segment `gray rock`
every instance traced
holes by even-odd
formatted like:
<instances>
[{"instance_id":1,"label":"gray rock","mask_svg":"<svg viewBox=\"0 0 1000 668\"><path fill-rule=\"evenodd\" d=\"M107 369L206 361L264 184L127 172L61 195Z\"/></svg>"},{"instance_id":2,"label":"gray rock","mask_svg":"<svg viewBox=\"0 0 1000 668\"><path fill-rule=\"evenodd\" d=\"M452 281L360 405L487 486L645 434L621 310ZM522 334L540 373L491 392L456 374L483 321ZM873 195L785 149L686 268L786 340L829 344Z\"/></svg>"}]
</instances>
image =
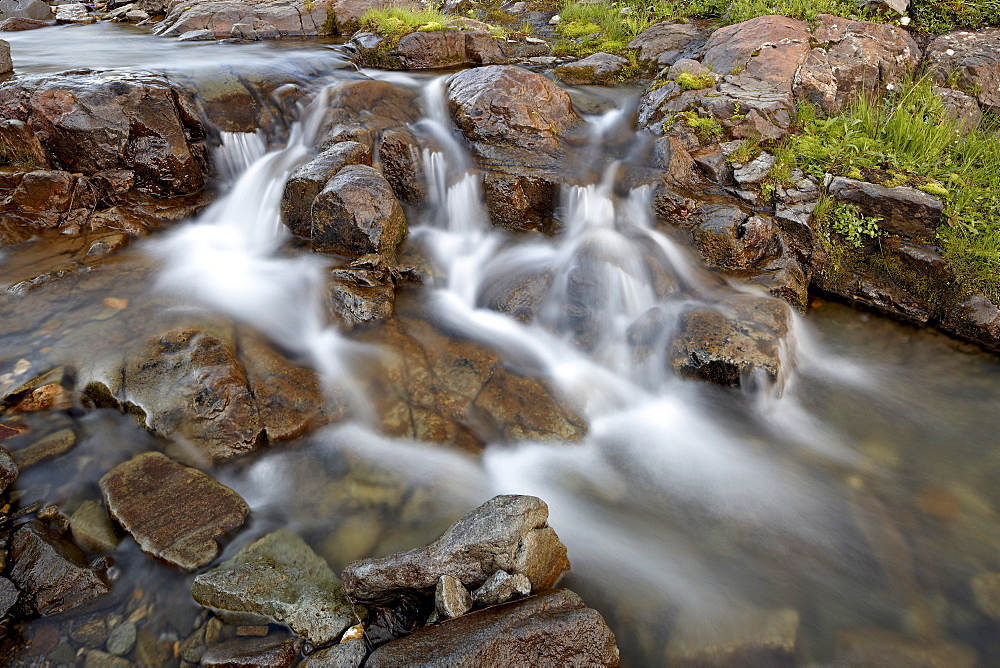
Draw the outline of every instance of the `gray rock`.
<instances>
[{"instance_id":1,"label":"gray rock","mask_svg":"<svg viewBox=\"0 0 1000 668\"><path fill-rule=\"evenodd\" d=\"M82 503L70 518L70 525L74 541L87 552L102 554L113 552L122 539L117 532L105 508L97 501L88 500Z\"/></svg>"},{"instance_id":2,"label":"gray rock","mask_svg":"<svg viewBox=\"0 0 1000 668\"><path fill-rule=\"evenodd\" d=\"M0 0L0 19L20 18L41 21L52 19L52 14L49 5L39 0Z\"/></svg>"},{"instance_id":3,"label":"gray rock","mask_svg":"<svg viewBox=\"0 0 1000 668\"><path fill-rule=\"evenodd\" d=\"M124 16L126 20L133 23L137 23L148 20L151 17L148 13L140 9L133 9L125 12Z\"/></svg>"},{"instance_id":4,"label":"gray rock","mask_svg":"<svg viewBox=\"0 0 1000 668\"><path fill-rule=\"evenodd\" d=\"M365 643L362 639L354 639L316 652L309 656L300 664L301 668L359 668L363 663L368 653Z\"/></svg>"},{"instance_id":5,"label":"gray rock","mask_svg":"<svg viewBox=\"0 0 1000 668\"><path fill-rule=\"evenodd\" d=\"M733 666L762 665L775 666L794 665L796 641L800 618L796 611L789 609L774 610L742 610L722 619L714 619L708 624L705 620L682 616L671 633L666 652L667 665L685 668L693 668L697 666Z\"/></svg>"},{"instance_id":6,"label":"gray rock","mask_svg":"<svg viewBox=\"0 0 1000 668\"><path fill-rule=\"evenodd\" d=\"M675 23L665 22L653 25L630 42L627 48L638 50L638 60L661 67L669 66L681 58L694 58L705 42L706 33L693 23Z\"/></svg>"},{"instance_id":7,"label":"gray rock","mask_svg":"<svg viewBox=\"0 0 1000 668\"><path fill-rule=\"evenodd\" d=\"M177 40L181 42L198 41L216 41L216 35L214 31L209 29L198 29L184 32L177 37Z\"/></svg>"},{"instance_id":8,"label":"gray rock","mask_svg":"<svg viewBox=\"0 0 1000 668\"><path fill-rule=\"evenodd\" d=\"M365 662L366 668L377 668L415 665L438 668L450 667L470 668L481 666L619 666L619 654L613 634L597 612L586 607L576 594L561 589L546 592L533 598L468 614L446 623L426 626L409 635L379 647Z\"/></svg>"},{"instance_id":9,"label":"gray rock","mask_svg":"<svg viewBox=\"0 0 1000 668\"><path fill-rule=\"evenodd\" d=\"M628 64L628 60L623 57L602 52L598 52L578 61L559 66L553 71L558 78L568 83L581 85L594 84L609 84L616 83L624 67Z\"/></svg>"},{"instance_id":10,"label":"gray rock","mask_svg":"<svg viewBox=\"0 0 1000 668\"><path fill-rule=\"evenodd\" d=\"M905 16L909 7L910 0L863 0L863 6L868 9L874 11L879 11L893 13L899 16Z\"/></svg>"},{"instance_id":11,"label":"gray rock","mask_svg":"<svg viewBox=\"0 0 1000 668\"><path fill-rule=\"evenodd\" d=\"M11 609L17 601L20 595L19 591L12 581L6 578L0 576L0 618L3 618Z\"/></svg>"},{"instance_id":12,"label":"gray rock","mask_svg":"<svg viewBox=\"0 0 1000 668\"><path fill-rule=\"evenodd\" d=\"M719 149L718 145L711 145L691 155L694 162L705 175L714 182L726 186L735 185L732 170L725 154Z\"/></svg>"},{"instance_id":13,"label":"gray rock","mask_svg":"<svg viewBox=\"0 0 1000 668\"><path fill-rule=\"evenodd\" d=\"M109 513L133 537L144 552L187 570L194 570L212 561L218 552L216 538L242 525L249 511L247 504L238 494L196 469L184 467L157 452L147 452L115 467L99 481Z\"/></svg>"},{"instance_id":14,"label":"gray rock","mask_svg":"<svg viewBox=\"0 0 1000 668\"><path fill-rule=\"evenodd\" d=\"M879 227L885 231L915 240L934 239L943 215L943 203L938 199L917 189L901 186L891 188L867 182L840 177L834 177L828 185L828 193L839 201L847 202L858 206L864 215L880 217Z\"/></svg>"},{"instance_id":15,"label":"gray rock","mask_svg":"<svg viewBox=\"0 0 1000 668\"><path fill-rule=\"evenodd\" d=\"M192 587L192 596L202 605L212 610L223 619L238 624L278 623L287 625L298 635L316 645L324 645L335 641L346 628L355 622L353 610L342 594L339 580L326 563L296 533L282 528L242 548L233 558L210 571L196 577Z\"/></svg>"},{"instance_id":16,"label":"gray rock","mask_svg":"<svg viewBox=\"0 0 1000 668\"><path fill-rule=\"evenodd\" d=\"M220 668L289 668L298 656L302 641L296 638L239 638L214 645L205 651L200 660L201 666Z\"/></svg>"},{"instance_id":17,"label":"gray rock","mask_svg":"<svg viewBox=\"0 0 1000 668\"><path fill-rule=\"evenodd\" d=\"M312 225L312 216L311 212L314 200L328 182L345 166L356 164L371 165L372 160L370 148L357 142L338 142L329 147L313 159L297 168L290 176L284 188L281 205L282 220L292 233L300 236L309 237Z\"/></svg>"},{"instance_id":18,"label":"gray rock","mask_svg":"<svg viewBox=\"0 0 1000 668\"><path fill-rule=\"evenodd\" d=\"M13 17L0 21L0 31L19 31L32 30L45 27L49 25L46 21L25 18Z\"/></svg>"},{"instance_id":19,"label":"gray rock","mask_svg":"<svg viewBox=\"0 0 1000 668\"><path fill-rule=\"evenodd\" d=\"M762 152L761 154L749 163L734 169L733 175L736 181L742 186L755 185L768 176L776 161L776 157L766 152Z\"/></svg>"},{"instance_id":20,"label":"gray rock","mask_svg":"<svg viewBox=\"0 0 1000 668\"><path fill-rule=\"evenodd\" d=\"M353 599L376 600L394 592L408 589L431 590L442 575L452 575L469 588L479 587L497 570L524 573L531 581L533 591L550 588L569 567L565 547L547 524L548 508L540 498L527 496L497 496L459 520L431 545L375 559L367 559L353 562L346 567L342 575L345 590Z\"/></svg>"},{"instance_id":21,"label":"gray rock","mask_svg":"<svg viewBox=\"0 0 1000 668\"><path fill-rule=\"evenodd\" d=\"M55 20L59 23L67 23L86 24L95 23L97 19L88 13L88 9L86 5L82 3L70 3L57 6L55 16Z\"/></svg>"},{"instance_id":22,"label":"gray rock","mask_svg":"<svg viewBox=\"0 0 1000 668\"><path fill-rule=\"evenodd\" d=\"M13 63L11 58L10 45L6 40L0 40L0 74L11 72L14 68Z\"/></svg>"},{"instance_id":23,"label":"gray rock","mask_svg":"<svg viewBox=\"0 0 1000 668\"><path fill-rule=\"evenodd\" d=\"M66 611L109 592L110 588L101 575L89 567L79 549L64 540L50 528L35 521L24 525L15 532L10 544L10 578L26 598L30 605L42 615L48 615Z\"/></svg>"},{"instance_id":24,"label":"gray rock","mask_svg":"<svg viewBox=\"0 0 1000 668\"><path fill-rule=\"evenodd\" d=\"M17 480L19 473L19 468L9 452L4 448L0 446L0 495Z\"/></svg>"},{"instance_id":25,"label":"gray rock","mask_svg":"<svg viewBox=\"0 0 1000 668\"><path fill-rule=\"evenodd\" d=\"M980 32L958 31L937 37L927 46L925 59L931 79L938 85L944 85L954 73L958 74L955 85L963 90L974 91L980 104L988 111L1000 111L1000 28L992 28Z\"/></svg>"},{"instance_id":26,"label":"gray rock","mask_svg":"<svg viewBox=\"0 0 1000 668\"><path fill-rule=\"evenodd\" d=\"M110 633L106 642L106 648L109 653L119 656L123 656L131 651L134 647L136 643L136 635L137 631L135 623L128 621L124 621L113 628Z\"/></svg>"},{"instance_id":27,"label":"gray rock","mask_svg":"<svg viewBox=\"0 0 1000 668\"><path fill-rule=\"evenodd\" d=\"M941 100L944 105L946 116L956 122L962 132L966 134L979 127L982 117L982 113L975 98L960 91L949 88L939 87L934 87L933 91Z\"/></svg>"},{"instance_id":28,"label":"gray rock","mask_svg":"<svg viewBox=\"0 0 1000 668\"><path fill-rule=\"evenodd\" d=\"M473 602L476 606L485 607L496 605L517 598L523 598L531 593L531 583L525 575L521 574L510 575L505 571L500 570L495 573L481 586L472 593Z\"/></svg>"},{"instance_id":29,"label":"gray rock","mask_svg":"<svg viewBox=\"0 0 1000 668\"><path fill-rule=\"evenodd\" d=\"M461 616L470 610L472 606L472 597L468 591L457 578L445 575L438 580L435 590L435 607L440 619L448 619Z\"/></svg>"}]
</instances>

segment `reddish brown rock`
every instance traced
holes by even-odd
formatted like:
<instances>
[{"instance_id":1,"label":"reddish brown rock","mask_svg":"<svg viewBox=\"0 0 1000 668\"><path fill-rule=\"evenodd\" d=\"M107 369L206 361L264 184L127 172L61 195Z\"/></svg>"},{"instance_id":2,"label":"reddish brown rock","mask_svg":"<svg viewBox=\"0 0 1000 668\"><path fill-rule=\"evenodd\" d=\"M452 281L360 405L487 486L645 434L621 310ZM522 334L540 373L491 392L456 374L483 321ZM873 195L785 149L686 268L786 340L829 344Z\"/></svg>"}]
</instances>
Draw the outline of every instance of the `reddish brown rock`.
<instances>
[{"instance_id":1,"label":"reddish brown rock","mask_svg":"<svg viewBox=\"0 0 1000 668\"><path fill-rule=\"evenodd\" d=\"M498 40L488 33L483 31L450 29L437 31L419 31L404 35L392 49L385 50L382 39L365 32L352 41L362 61L369 65L392 69L413 70L502 63L506 61Z\"/></svg>"},{"instance_id":2,"label":"reddish brown rock","mask_svg":"<svg viewBox=\"0 0 1000 668\"><path fill-rule=\"evenodd\" d=\"M148 554L190 571L205 565L214 559L219 549L216 538L241 526L250 509L238 494L198 470L181 466L160 453L146 452L114 468L101 479L100 485L109 514L133 536L141 549Z\"/></svg>"},{"instance_id":3,"label":"reddish brown rock","mask_svg":"<svg viewBox=\"0 0 1000 668\"><path fill-rule=\"evenodd\" d=\"M304 4L293 0L256 0L252 2L242 2L238 0L202 0L189 3L175 3L165 18L154 30L155 34L172 37L176 37L195 31L206 31L208 39L226 39L232 37L243 39L272 39L287 37L334 34L333 21L327 16L334 4L332 0L318 0Z\"/></svg>"},{"instance_id":4,"label":"reddish brown rock","mask_svg":"<svg viewBox=\"0 0 1000 668\"><path fill-rule=\"evenodd\" d=\"M306 237L310 235L312 220L312 207L315 199L325 186L344 166L358 164L371 165L372 160L370 147L356 142L346 141L333 144L313 159L297 168L286 182L282 197L281 208L282 220L293 234Z\"/></svg>"}]
</instances>

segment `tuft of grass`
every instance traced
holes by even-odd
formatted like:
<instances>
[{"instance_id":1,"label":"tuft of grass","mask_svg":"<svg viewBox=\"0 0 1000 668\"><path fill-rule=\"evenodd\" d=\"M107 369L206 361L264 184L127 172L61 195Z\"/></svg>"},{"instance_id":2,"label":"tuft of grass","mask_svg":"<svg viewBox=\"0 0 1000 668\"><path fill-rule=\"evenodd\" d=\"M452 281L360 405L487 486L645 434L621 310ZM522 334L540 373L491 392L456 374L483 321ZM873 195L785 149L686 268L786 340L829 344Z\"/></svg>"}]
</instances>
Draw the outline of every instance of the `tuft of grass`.
<instances>
[{"instance_id":1,"label":"tuft of grass","mask_svg":"<svg viewBox=\"0 0 1000 668\"><path fill-rule=\"evenodd\" d=\"M716 82L715 76L711 72L695 75L687 72L683 72L677 76L676 81L684 91L695 90L713 87Z\"/></svg>"},{"instance_id":2,"label":"tuft of grass","mask_svg":"<svg viewBox=\"0 0 1000 668\"><path fill-rule=\"evenodd\" d=\"M931 34L940 34L962 28L975 29L986 27L1000 27L1000 0L912 0L908 12L913 21L911 25L914 29Z\"/></svg>"},{"instance_id":3,"label":"tuft of grass","mask_svg":"<svg viewBox=\"0 0 1000 668\"><path fill-rule=\"evenodd\" d=\"M444 27L453 17L432 9L420 10L414 10L398 7L371 8L363 14L359 20L360 29L372 32L383 37L401 37L431 24L436 24Z\"/></svg>"},{"instance_id":4,"label":"tuft of grass","mask_svg":"<svg viewBox=\"0 0 1000 668\"><path fill-rule=\"evenodd\" d=\"M679 113L676 118L682 118L686 127L693 129L700 140L706 142L723 135L724 131L722 126L714 118L708 117L702 117L691 111Z\"/></svg>"}]
</instances>

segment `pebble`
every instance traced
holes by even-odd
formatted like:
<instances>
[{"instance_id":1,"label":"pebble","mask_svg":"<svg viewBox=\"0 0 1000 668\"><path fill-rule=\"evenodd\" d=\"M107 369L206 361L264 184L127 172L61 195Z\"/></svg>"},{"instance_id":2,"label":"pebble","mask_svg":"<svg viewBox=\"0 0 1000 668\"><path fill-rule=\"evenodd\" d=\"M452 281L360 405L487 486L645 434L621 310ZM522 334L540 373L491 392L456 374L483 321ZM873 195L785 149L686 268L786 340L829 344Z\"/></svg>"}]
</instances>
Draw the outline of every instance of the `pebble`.
<instances>
[{"instance_id":1,"label":"pebble","mask_svg":"<svg viewBox=\"0 0 1000 668\"><path fill-rule=\"evenodd\" d=\"M471 610L472 605L472 597L461 581L452 576L444 575L438 579L435 591L435 603L436 609L443 620L460 616Z\"/></svg>"},{"instance_id":2,"label":"pebble","mask_svg":"<svg viewBox=\"0 0 1000 668\"><path fill-rule=\"evenodd\" d=\"M114 628L110 633L108 638L106 647L108 652L115 655L122 656L126 655L134 648L136 641L136 625L131 622L123 622Z\"/></svg>"}]
</instances>

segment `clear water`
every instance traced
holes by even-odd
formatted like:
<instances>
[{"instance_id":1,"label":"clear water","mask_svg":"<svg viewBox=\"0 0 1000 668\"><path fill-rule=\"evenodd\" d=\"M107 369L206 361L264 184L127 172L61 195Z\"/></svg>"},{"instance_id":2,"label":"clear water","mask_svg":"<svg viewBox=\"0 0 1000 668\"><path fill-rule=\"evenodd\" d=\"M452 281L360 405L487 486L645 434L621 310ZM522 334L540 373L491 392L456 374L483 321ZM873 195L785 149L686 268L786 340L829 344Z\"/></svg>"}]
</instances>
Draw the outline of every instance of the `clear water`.
<instances>
[{"instance_id":1,"label":"clear water","mask_svg":"<svg viewBox=\"0 0 1000 668\"><path fill-rule=\"evenodd\" d=\"M997 627L974 607L967 582L979 572L1000 570L1000 448L1000 361L928 331L919 331L833 304L818 304L793 324L781 386L737 392L674 378L660 355L637 361L626 344L627 327L653 307L662 309L664 342L677 312L745 291L706 272L650 218L648 188L615 194L617 169L639 151L604 144L629 118L617 110L590 116L593 182L563 189L563 230L555 239L508 235L488 226L477 176L445 113L440 79L367 73L424 92L425 118L413 129L434 137L442 151L424 154L432 205L411 223L410 243L440 268L432 284L401 291L403 309L492 348L512 368L548 379L582 410L591 428L582 443L491 443L480 457L437 444L402 441L378 433L358 356L389 354L324 324L318 302L324 258L289 249L276 212L283 182L316 143L317 123L339 79L313 76L285 142L246 134L224 134L216 159L226 165L219 200L197 219L145 240L104 265L0 302L0 374L26 359L36 369L72 364L82 376L100 376L126 343L181 324L234 321L250 325L322 373L331 391L346 393L356 419L218 468L212 474L238 491L253 506L252 521L226 546L226 553L279 526L294 527L338 570L352 559L423 545L472 507L497 493L532 493L546 500L574 567L564 582L604 615L616 633L626 666L664 664L672 633L718 640L734 626L761 618L763 610L792 609L799 614L798 665L830 663L839 631L884 628L921 643L959 642L975 649L983 666L1000 663ZM214 61L290 68L329 49L319 44L184 45L143 35L131 28L99 25L28 32L11 42L26 71L52 71L81 64L66 45L91 44L87 65L121 64L179 74ZM159 443L115 412L97 411L70 419L82 438L69 454L26 471L17 485L18 502L72 505L98 496L96 480L115 464ZM186 594L191 578L154 563L126 540L118 552L116 593L126 614L134 599L151 604L143 623L163 638L184 640L198 608ZM553 283L531 325L481 307L498 277L551 271ZM5 250L0 276L5 287L78 258L85 248L69 239L44 238ZM591 295L584 328L593 334L581 345L578 318L567 318L571 274L577 271L601 288ZM56 618L26 625L25 639L65 623ZM129 309L109 315L104 298L129 299ZM16 650L27 661L40 644Z\"/></svg>"}]
</instances>

